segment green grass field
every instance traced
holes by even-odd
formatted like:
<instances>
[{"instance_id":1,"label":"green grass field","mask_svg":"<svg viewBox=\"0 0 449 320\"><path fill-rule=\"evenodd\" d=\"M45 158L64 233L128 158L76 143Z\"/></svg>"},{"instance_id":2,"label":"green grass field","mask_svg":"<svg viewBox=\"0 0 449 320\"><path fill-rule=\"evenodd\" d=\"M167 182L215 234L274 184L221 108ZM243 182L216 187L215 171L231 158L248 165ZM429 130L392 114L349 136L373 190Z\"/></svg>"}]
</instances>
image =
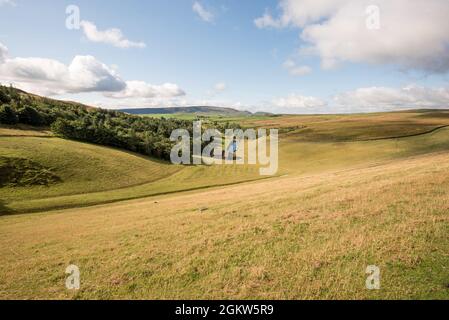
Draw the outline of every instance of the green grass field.
<instances>
[{"instance_id":1,"label":"green grass field","mask_svg":"<svg viewBox=\"0 0 449 320\"><path fill-rule=\"evenodd\" d=\"M257 166L175 166L161 161L114 149L50 137L7 136L0 138L0 156L5 159L29 159L41 165L62 181L47 185L5 185L0 190L0 194L2 201L2 214L33 212L51 209L83 206L137 198L145 196L204 188L260 179Z\"/></svg>"},{"instance_id":2,"label":"green grass field","mask_svg":"<svg viewBox=\"0 0 449 320\"><path fill-rule=\"evenodd\" d=\"M449 299L449 237L449 127L449 113L432 111L359 115L299 116L265 117L234 119L246 127L283 128L280 140L280 169L278 176L261 180L257 166L194 166L180 167L118 150L54 138L50 133L29 128L0 128L0 168L14 168L16 178L0 188L0 256L2 263L0 274L0 298L35 299L39 298L88 299L118 298L157 299L179 298L294 299L412 299ZM378 292L365 289L365 267L374 264L382 270L382 288ZM65 268L70 264L79 265L81 272L81 291L72 292L65 289ZM26 185L41 182L49 181L47 185ZM22 159L12 166L10 159Z\"/></svg>"},{"instance_id":3,"label":"green grass field","mask_svg":"<svg viewBox=\"0 0 449 320\"><path fill-rule=\"evenodd\" d=\"M173 166L163 162L119 150L55 138L45 131L22 130L3 128L0 132L0 155L5 158L28 159L46 168L62 181L48 186L3 186L0 191L3 213L21 213L82 206L133 199L143 197L238 183L261 179L257 166L242 165L224 166L191 166L187 167ZM440 115L422 120L422 113L394 113L359 116L292 116L256 118L249 120L246 116L242 122L246 126L252 123L256 127L306 127L297 131L290 131L281 135L280 146L280 170L278 175L306 174L370 163L448 149L448 129L442 128L430 133L416 136L406 136L427 132L445 125L449 120ZM394 139L383 139L390 136L402 136L406 137Z\"/></svg>"}]
</instances>

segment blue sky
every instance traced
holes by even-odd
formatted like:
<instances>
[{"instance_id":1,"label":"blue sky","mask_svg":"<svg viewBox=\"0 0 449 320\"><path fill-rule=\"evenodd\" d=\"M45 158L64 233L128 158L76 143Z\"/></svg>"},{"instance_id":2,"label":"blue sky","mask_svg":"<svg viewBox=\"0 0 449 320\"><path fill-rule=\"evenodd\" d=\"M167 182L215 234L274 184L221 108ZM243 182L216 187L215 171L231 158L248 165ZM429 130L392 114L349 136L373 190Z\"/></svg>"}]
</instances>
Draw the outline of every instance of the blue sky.
<instances>
[{"instance_id":1,"label":"blue sky","mask_svg":"<svg viewBox=\"0 0 449 320\"><path fill-rule=\"evenodd\" d=\"M351 0L344 1L330 13L323 7L322 15L315 20L304 21L302 14L312 10L310 0L271 0L249 1L228 0L206 1L174 0L128 1L110 0L106 1L0 0L0 43L7 48L7 59L0 71L0 82L10 82L39 93L49 93L59 98L72 99L111 108L207 104L229 106L244 109L299 113L323 113L383 110L416 107L448 107L449 98L447 70L445 64L429 67L428 61L445 60L447 52L423 52L400 55L402 47L366 50L367 45L359 40L349 53L334 43L338 66L323 69L323 61L330 53L317 48L329 46L330 30L323 30L311 40L306 40L304 35L324 21L339 17L338 10L343 14L351 8ZM58 81L39 82L39 78L25 79L24 73L31 78L36 76L35 68L49 69L48 65L35 61L20 66L34 71L18 72L18 58L45 58L69 66L75 56L91 56L115 72L129 89L126 94L119 94L110 89L95 89L77 84L58 87ZM83 28L74 31L66 28L66 7L74 4L80 8L80 19L94 24L100 33L118 27L125 38L133 42L145 43L145 47L133 47L125 48L100 40L93 41ZM424 34L429 40L429 47L448 46L448 37ZM445 28L443 20L418 20L418 25ZM144 93L126 81L139 81L148 85ZM291 69L306 66L307 72L293 75ZM398 13L386 4L384 10L389 17ZM358 37L343 30L334 37ZM177 86L176 90L171 87L169 95L162 85L167 83ZM314 47L314 53L299 53L301 48ZM256 25L255 20L266 14L271 17ZM195 2L206 15L202 17L195 8ZM412 46L412 42L403 41L404 50ZM431 0L438 6L448 7L439 0ZM407 35L396 34L394 37L407 39Z\"/></svg>"}]
</instances>

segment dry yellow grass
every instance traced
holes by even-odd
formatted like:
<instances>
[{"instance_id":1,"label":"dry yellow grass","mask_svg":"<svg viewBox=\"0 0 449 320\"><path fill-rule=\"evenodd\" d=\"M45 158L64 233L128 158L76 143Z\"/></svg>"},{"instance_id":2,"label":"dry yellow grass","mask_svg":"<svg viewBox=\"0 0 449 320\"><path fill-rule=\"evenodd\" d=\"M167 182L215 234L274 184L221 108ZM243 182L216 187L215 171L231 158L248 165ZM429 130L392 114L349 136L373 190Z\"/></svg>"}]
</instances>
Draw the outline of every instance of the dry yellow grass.
<instances>
[{"instance_id":1,"label":"dry yellow grass","mask_svg":"<svg viewBox=\"0 0 449 320\"><path fill-rule=\"evenodd\" d=\"M0 217L0 299L16 298L134 298L143 299L184 298L301 299L324 298L342 299L427 298L449 298L449 153L438 153L361 168L283 178L179 195L162 196L93 207L29 215ZM79 265L81 272L81 290L75 294L65 290L65 268L70 264ZM368 291L365 287L365 267L374 264L381 268L381 291Z\"/></svg>"},{"instance_id":2,"label":"dry yellow grass","mask_svg":"<svg viewBox=\"0 0 449 320\"><path fill-rule=\"evenodd\" d=\"M37 128L24 125L12 126L3 125L3 123L0 127L0 137L51 137L52 135L51 130L41 129L40 130Z\"/></svg>"},{"instance_id":3,"label":"dry yellow grass","mask_svg":"<svg viewBox=\"0 0 449 320\"><path fill-rule=\"evenodd\" d=\"M384 113L339 115L290 115L266 118L253 120L249 118L243 121L244 125L251 127L253 126L267 128L281 128L281 132L287 130L288 134L293 136L298 139L304 141L322 142L329 141L354 141L380 139L427 133L436 128L449 125L449 111L445 110L438 111L415 111Z\"/></svg>"}]
</instances>

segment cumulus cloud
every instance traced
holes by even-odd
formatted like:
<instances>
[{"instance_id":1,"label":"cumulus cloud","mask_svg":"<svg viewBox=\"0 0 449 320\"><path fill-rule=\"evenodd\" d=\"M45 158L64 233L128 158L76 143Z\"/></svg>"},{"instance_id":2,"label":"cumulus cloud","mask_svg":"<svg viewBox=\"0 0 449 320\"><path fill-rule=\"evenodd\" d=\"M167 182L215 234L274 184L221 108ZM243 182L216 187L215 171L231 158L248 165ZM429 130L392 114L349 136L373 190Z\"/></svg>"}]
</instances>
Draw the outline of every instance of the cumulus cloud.
<instances>
[{"instance_id":1,"label":"cumulus cloud","mask_svg":"<svg viewBox=\"0 0 449 320\"><path fill-rule=\"evenodd\" d=\"M284 26L285 26L280 19L275 19L270 13L266 12L263 16L258 18L254 20L255 25L260 29L265 28L280 28Z\"/></svg>"},{"instance_id":2,"label":"cumulus cloud","mask_svg":"<svg viewBox=\"0 0 449 320\"><path fill-rule=\"evenodd\" d=\"M16 6L16 4L15 0L0 0L0 6L7 5Z\"/></svg>"},{"instance_id":3,"label":"cumulus cloud","mask_svg":"<svg viewBox=\"0 0 449 320\"><path fill-rule=\"evenodd\" d=\"M3 63L6 59L8 55L8 48L1 43L0 44L0 63Z\"/></svg>"},{"instance_id":4,"label":"cumulus cloud","mask_svg":"<svg viewBox=\"0 0 449 320\"><path fill-rule=\"evenodd\" d=\"M3 81L13 82L18 84L25 88L36 90L40 93L53 95L67 93L95 92L119 91L124 89L126 85L124 81L110 68L91 56L76 56L68 66L56 60L40 58L19 58L5 59L0 65L0 76Z\"/></svg>"},{"instance_id":5,"label":"cumulus cloud","mask_svg":"<svg viewBox=\"0 0 449 320\"><path fill-rule=\"evenodd\" d=\"M317 22L324 18L328 18L331 14L336 12L339 8L349 2L354 2L359 0L322 0L318 1L314 0L279 0L279 7L281 11L281 15L276 18L266 11L262 17L255 19L255 24L260 28L283 28L291 25L299 27L303 27L310 23Z\"/></svg>"},{"instance_id":6,"label":"cumulus cloud","mask_svg":"<svg viewBox=\"0 0 449 320\"><path fill-rule=\"evenodd\" d=\"M321 58L323 68L333 68L344 62L368 63L377 64L393 64L402 70L416 70L428 73L444 73L449 71L449 29L449 2L445 0L429 0L425 1L413 0L379 0L375 2L380 11L380 26L379 30L366 27L369 16L366 11L368 6L374 4L369 0L280 0L279 8L281 12L278 17L274 17L267 13L254 21L258 28L269 27L273 28L294 27L301 29L300 34L301 38L307 45L301 48L301 54L315 54Z\"/></svg>"},{"instance_id":7,"label":"cumulus cloud","mask_svg":"<svg viewBox=\"0 0 449 320\"><path fill-rule=\"evenodd\" d=\"M223 82L218 82L220 83L216 83L206 94L211 98L221 94L227 90L227 84Z\"/></svg>"},{"instance_id":8,"label":"cumulus cloud","mask_svg":"<svg viewBox=\"0 0 449 320\"><path fill-rule=\"evenodd\" d=\"M88 40L93 42L109 44L116 47L121 48L145 48L146 44L143 42L134 42L127 39L125 37L120 29L114 28L109 29L102 31L98 30L97 26L93 23L88 21L81 21L80 25L85 35Z\"/></svg>"},{"instance_id":9,"label":"cumulus cloud","mask_svg":"<svg viewBox=\"0 0 449 320\"><path fill-rule=\"evenodd\" d=\"M106 94L107 98L108 97L119 99L142 98L142 99L163 98L169 98L183 96L186 94L177 84L166 83L162 85L152 85L142 81L127 81L125 90L120 91Z\"/></svg>"},{"instance_id":10,"label":"cumulus cloud","mask_svg":"<svg viewBox=\"0 0 449 320\"><path fill-rule=\"evenodd\" d=\"M311 73L312 71L312 69L308 66L298 66L296 62L290 59L289 59L285 61L283 65L284 69L288 70L288 71L291 75L298 76L303 76Z\"/></svg>"},{"instance_id":11,"label":"cumulus cloud","mask_svg":"<svg viewBox=\"0 0 449 320\"><path fill-rule=\"evenodd\" d=\"M254 105L222 99L188 99L183 96L144 98L136 99L135 96L150 97L154 94L135 93L121 96L107 94L108 97L115 97L112 101L94 104L110 108L139 107L179 107L197 105L203 105L223 107L228 107L255 112L262 111L284 114L330 114L392 111L414 109L449 109L449 88L430 88L411 85L401 88L377 87L361 88L339 94L327 100L316 97L297 94L291 94L287 96L275 98L270 101L264 101Z\"/></svg>"},{"instance_id":12,"label":"cumulus cloud","mask_svg":"<svg viewBox=\"0 0 449 320\"><path fill-rule=\"evenodd\" d=\"M216 84L215 83L214 90L217 94L218 93L224 92L227 88L227 87L226 83L221 82Z\"/></svg>"},{"instance_id":13,"label":"cumulus cloud","mask_svg":"<svg viewBox=\"0 0 449 320\"><path fill-rule=\"evenodd\" d=\"M282 113L315 114L380 112L404 110L417 109L449 109L449 87L426 87L415 85L410 85L401 88L387 87L372 87L360 88L350 91L338 94L326 101L316 97L306 96L296 94L292 94L286 97L277 98L268 103L263 104L263 110L273 112Z\"/></svg>"},{"instance_id":14,"label":"cumulus cloud","mask_svg":"<svg viewBox=\"0 0 449 320\"><path fill-rule=\"evenodd\" d=\"M126 81L121 78L114 69L101 62L92 56L75 56L69 65L63 63L53 59L37 58L33 57L29 58L8 58L7 53L7 48L0 43L0 81L13 83L21 88L38 94L51 95L74 94L78 93L95 92L103 93L107 98L122 99L147 99L158 98L163 99L185 95L184 91L174 84L153 85L142 81Z\"/></svg>"},{"instance_id":15,"label":"cumulus cloud","mask_svg":"<svg viewBox=\"0 0 449 320\"><path fill-rule=\"evenodd\" d=\"M296 94L291 94L286 97L277 98L272 101L272 103L275 107L282 108L296 108L300 109L309 108L323 107L327 105L326 102L318 98L309 96L305 96Z\"/></svg>"},{"instance_id":16,"label":"cumulus cloud","mask_svg":"<svg viewBox=\"0 0 449 320\"><path fill-rule=\"evenodd\" d=\"M230 100L204 99L198 99L185 97L181 96L182 97L164 98L142 99L127 99L127 98L119 100L116 99L107 101L98 101L89 104L108 108L116 109L139 108L177 107L200 106L209 106L233 108L240 110L248 110L251 108L242 104L242 103Z\"/></svg>"},{"instance_id":17,"label":"cumulus cloud","mask_svg":"<svg viewBox=\"0 0 449 320\"><path fill-rule=\"evenodd\" d=\"M431 88L412 85L401 88L377 87L360 88L353 91L340 94L334 97L334 101L337 106L353 110L357 107L357 110L372 111L384 111L421 108L426 109L430 108L441 109L447 109L449 106L449 88Z\"/></svg>"},{"instance_id":18,"label":"cumulus cloud","mask_svg":"<svg viewBox=\"0 0 449 320\"><path fill-rule=\"evenodd\" d=\"M202 20L209 23L214 21L215 17L213 13L205 8L197 0L193 5L192 9Z\"/></svg>"}]
</instances>

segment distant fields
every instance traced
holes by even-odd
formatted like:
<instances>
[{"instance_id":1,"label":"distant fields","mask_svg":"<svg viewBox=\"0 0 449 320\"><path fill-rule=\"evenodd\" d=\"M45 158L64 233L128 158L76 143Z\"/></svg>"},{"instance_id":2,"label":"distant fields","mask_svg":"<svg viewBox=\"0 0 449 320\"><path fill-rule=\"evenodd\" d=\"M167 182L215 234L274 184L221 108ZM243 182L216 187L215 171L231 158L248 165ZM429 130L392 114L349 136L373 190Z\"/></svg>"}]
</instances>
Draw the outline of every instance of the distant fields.
<instances>
[{"instance_id":1,"label":"distant fields","mask_svg":"<svg viewBox=\"0 0 449 320\"><path fill-rule=\"evenodd\" d=\"M104 299L108 298L167 299L227 298L244 299L410 299L449 299L449 237L449 111L412 111L358 115L276 116L221 118L217 121L239 122L245 128L280 128L280 169L277 176L261 180L257 166L179 166L118 150L56 138L43 129L0 127L0 169L12 164L6 159L21 159L19 168L27 168L31 173L16 181L39 181L56 177L61 179L48 185L5 185L0 190L0 257L2 264L0 275L0 298L51 298ZM77 293L68 292L64 287L65 267L70 264L79 265L82 275L82 289ZM374 264L382 270L382 290L373 292L365 289L365 267Z\"/></svg>"},{"instance_id":2,"label":"distant fields","mask_svg":"<svg viewBox=\"0 0 449 320\"><path fill-rule=\"evenodd\" d=\"M424 133L443 126L449 126L449 111L444 110L436 111L410 111L383 113L340 115L294 115L250 116L232 117L212 115L199 116L192 114L168 114L146 115L144 116L159 118L177 118L185 120L196 120L206 119L210 121L239 123L243 128L256 128L279 129L281 133L285 133L302 141L321 142L331 141L340 142L371 140L400 137Z\"/></svg>"},{"instance_id":3,"label":"distant fields","mask_svg":"<svg viewBox=\"0 0 449 320\"><path fill-rule=\"evenodd\" d=\"M284 116L272 117L267 117L260 119L255 119L247 118L241 122L244 126L270 128L290 129L288 134L302 141L320 142L329 141L341 142L382 139L406 136L427 132L440 126L449 125L449 111L422 111L418 112L408 111L402 112L349 115Z\"/></svg>"},{"instance_id":4,"label":"distant fields","mask_svg":"<svg viewBox=\"0 0 449 320\"><path fill-rule=\"evenodd\" d=\"M269 116L237 116L215 115L202 114L182 113L176 114L156 114L140 115L146 117L150 117L160 119L160 118L173 119L178 119L195 121L196 120L206 119L210 121L227 122L232 122L245 123L251 121L265 120L269 118Z\"/></svg>"}]
</instances>

